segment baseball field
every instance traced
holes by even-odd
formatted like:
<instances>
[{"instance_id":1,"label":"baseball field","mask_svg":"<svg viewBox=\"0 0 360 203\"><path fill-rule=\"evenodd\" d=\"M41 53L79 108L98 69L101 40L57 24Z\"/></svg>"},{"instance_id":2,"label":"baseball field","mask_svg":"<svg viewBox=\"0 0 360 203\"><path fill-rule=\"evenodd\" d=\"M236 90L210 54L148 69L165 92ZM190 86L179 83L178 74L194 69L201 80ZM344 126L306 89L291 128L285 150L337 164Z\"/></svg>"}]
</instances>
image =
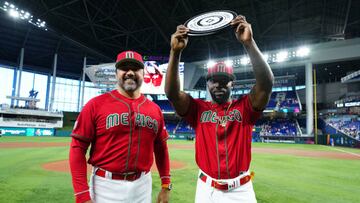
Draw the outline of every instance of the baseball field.
<instances>
[{"instance_id":1,"label":"baseball field","mask_svg":"<svg viewBox=\"0 0 360 203\"><path fill-rule=\"evenodd\" d=\"M286 203L337 202L360 202L360 149L355 149L314 145L280 144L254 143L251 169L255 172L254 188L259 203L272 202ZM0 137L0 202L10 203L15 202L37 203L42 202L74 202L71 179L67 163L70 138L42 137ZM194 160L194 142L171 140L169 144L172 170L172 179L174 188L171 194L171 202L182 203L194 201L195 190L198 170ZM158 192L160 184L157 172L153 171L153 201Z\"/></svg>"}]
</instances>

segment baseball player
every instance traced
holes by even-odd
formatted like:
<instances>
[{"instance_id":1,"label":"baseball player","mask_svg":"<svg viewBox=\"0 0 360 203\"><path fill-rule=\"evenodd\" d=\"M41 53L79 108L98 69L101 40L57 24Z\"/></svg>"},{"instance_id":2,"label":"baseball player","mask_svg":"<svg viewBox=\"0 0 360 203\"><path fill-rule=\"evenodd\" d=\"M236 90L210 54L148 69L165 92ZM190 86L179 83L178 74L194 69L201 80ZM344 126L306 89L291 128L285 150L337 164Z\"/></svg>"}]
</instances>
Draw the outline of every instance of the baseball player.
<instances>
[{"instance_id":1,"label":"baseball player","mask_svg":"<svg viewBox=\"0 0 360 203\"><path fill-rule=\"evenodd\" d=\"M167 144L168 135L165 126L162 112L159 107L139 92L143 81L144 67L142 57L139 53L132 51L126 51L118 54L116 62L116 77L118 81L117 89L91 99L84 107L78 117L71 135L72 139L69 159L76 202L92 202L101 203L128 202L151 203L152 181L150 171L153 161L153 154L155 154L156 164L161 178L162 188L158 196L157 202L168 202L171 186L169 168L169 158ZM85 155L90 143L91 147L88 163L93 166L89 187L87 182L86 159Z\"/></svg>"},{"instance_id":2,"label":"baseball player","mask_svg":"<svg viewBox=\"0 0 360 203\"><path fill-rule=\"evenodd\" d=\"M207 86L212 98L211 102L193 98L189 95L179 90L178 67L182 51L187 46L188 38L187 34L189 30L183 25L179 25L176 31L171 38L171 47L169 63L166 76L165 85L165 91L168 98L172 103L177 113L181 116L195 129L196 137L195 152L196 150L196 161L199 169L195 201L200 203L207 202L256 202L256 199L249 171L249 167L251 159L251 135L253 126L267 104L271 93L274 79L273 74L268 64L264 59L253 38L252 33L251 25L246 21L244 16L237 16L230 24L235 27L235 34L237 39L245 48L250 58L255 76L256 82L250 93L237 100L231 100L230 95L233 84L235 78L232 67L221 62L210 68L206 76Z\"/></svg>"}]
</instances>

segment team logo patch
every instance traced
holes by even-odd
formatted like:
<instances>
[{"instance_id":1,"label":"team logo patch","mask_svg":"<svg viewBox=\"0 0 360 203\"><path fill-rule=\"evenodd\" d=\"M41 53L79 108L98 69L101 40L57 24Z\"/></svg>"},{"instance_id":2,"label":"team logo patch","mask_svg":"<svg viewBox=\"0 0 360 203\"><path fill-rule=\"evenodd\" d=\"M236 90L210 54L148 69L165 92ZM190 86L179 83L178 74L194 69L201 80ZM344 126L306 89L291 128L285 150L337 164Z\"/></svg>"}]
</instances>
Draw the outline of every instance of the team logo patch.
<instances>
[{"instance_id":1,"label":"team logo patch","mask_svg":"<svg viewBox=\"0 0 360 203\"><path fill-rule=\"evenodd\" d=\"M125 53L125 57L128 58L134 58L134 52L129 51Z\"/></svg>"}]
</instances>

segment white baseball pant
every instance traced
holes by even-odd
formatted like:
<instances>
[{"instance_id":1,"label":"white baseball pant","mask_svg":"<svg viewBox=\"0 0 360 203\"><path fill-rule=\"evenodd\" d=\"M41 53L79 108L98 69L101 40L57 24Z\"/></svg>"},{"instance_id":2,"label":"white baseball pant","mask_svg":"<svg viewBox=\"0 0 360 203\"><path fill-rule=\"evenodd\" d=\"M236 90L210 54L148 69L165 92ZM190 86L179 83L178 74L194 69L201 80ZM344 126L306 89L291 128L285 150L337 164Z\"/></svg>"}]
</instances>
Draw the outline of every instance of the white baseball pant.
<instances>
[{"instance_id":1,"label":"white baseball pant","mask_svg":"<svg viewBox=\"0 0 360 203\"><path fill-rule=\"evenodd\" d=\"M195 199L195 203L225 203L223 202L230 203L255 203L257 202L255 194L251 180L245 184L238 187L234 189L226 191L216 189L211 186L211 181L215 179L213 179L207 175L206 184L202 179L198 178ZM248 172L241 175L236 178L241 178L250 174ZM232 182L233 179L225 179L217 181L225 181ZM199 177L200 173L206 174L200 170L198 176Z\"/></svg>"},{"instance_id":2,"label":"white baseball pant","mask_svg":"<svg viewBox=\"0 0 360 203\"><path fill-rule=\"evenodd\" d=\"M89 186L91 199L96 203L151 203L152 181L151 172L145 173L139 178L133 181L119 180L113 180L106 177L111 177L110 175L105 177L106 178L94 175L94 171L91 176ZM105 173L110 173L109 171ZM92 170L95 171L95 169Z\"/></svg>"}]
</instances>

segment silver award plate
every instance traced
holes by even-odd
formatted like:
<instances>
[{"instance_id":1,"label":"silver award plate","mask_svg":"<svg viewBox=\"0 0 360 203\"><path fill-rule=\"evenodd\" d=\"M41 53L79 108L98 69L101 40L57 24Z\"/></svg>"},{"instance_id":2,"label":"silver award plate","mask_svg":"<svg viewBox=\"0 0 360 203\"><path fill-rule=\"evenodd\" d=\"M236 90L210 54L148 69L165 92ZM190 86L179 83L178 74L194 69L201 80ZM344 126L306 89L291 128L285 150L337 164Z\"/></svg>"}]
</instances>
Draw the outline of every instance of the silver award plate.
<instances>
[{"instance_id":1,"label":"silver award plate","mask_svg":"<svg viewBox=\"0 0 360 203\"><path fill-rule=\"evenodd\" d=\"M230 25L230 23L237 15L235 12L227 10L216 10L218 11L214 11L203 13L193 17L187 21L185 22L185 26L190 29L189 30L188 35L191 36L201 36L214 34Z\"/></svg>"}]
</instances>

